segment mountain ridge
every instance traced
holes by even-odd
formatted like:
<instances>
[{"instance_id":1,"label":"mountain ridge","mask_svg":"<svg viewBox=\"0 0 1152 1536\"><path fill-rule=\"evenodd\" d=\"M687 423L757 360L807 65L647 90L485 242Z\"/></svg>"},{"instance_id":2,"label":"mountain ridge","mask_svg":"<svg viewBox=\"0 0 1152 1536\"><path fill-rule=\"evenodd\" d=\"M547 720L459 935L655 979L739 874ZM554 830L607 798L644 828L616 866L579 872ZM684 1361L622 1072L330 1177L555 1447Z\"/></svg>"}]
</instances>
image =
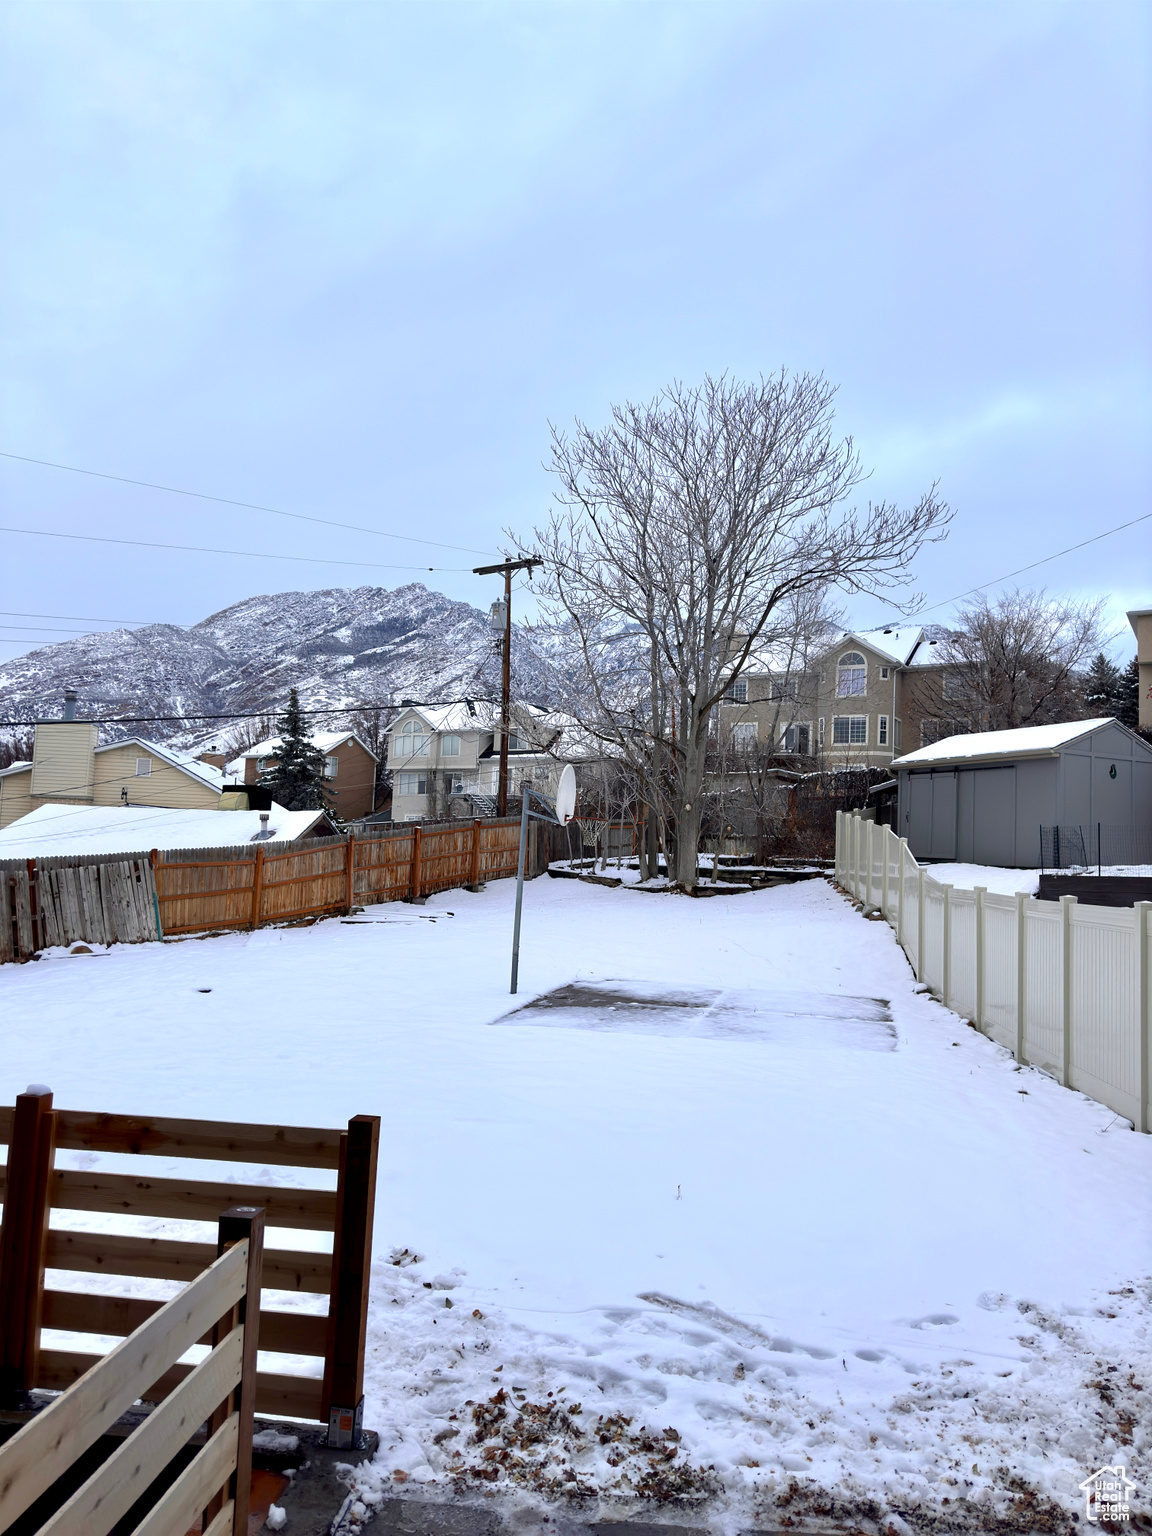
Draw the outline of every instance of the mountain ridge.
<instances>
[{"instance_id":1,"label":"mountain ridge","mask_svg":"<svg viewBox=\"0 0 1152 1536\"><path fill-rule=\"evenodd\" d=\"M22 723L2 728L8 741L21 736L36 719L59 719L63 689L72 687L80 695L79 716L178 716L176 720L101 725L101 740L112 741L136 734L180 746L202 745L236 731L244 714L272 715L282 708L292 686L320 729L345 728L353 711L395 705L408 696L426 702L462 697L495 697L499 689L499 652L485 612L413 582L392 590L370 586L262 594L244 599L188 627L162 624L90 634L39 648L0 666L0 717ZM513 626L513 695L543 702L555 691L552 667L527 643L524 629Z\"/></svg>"}]
</instances>

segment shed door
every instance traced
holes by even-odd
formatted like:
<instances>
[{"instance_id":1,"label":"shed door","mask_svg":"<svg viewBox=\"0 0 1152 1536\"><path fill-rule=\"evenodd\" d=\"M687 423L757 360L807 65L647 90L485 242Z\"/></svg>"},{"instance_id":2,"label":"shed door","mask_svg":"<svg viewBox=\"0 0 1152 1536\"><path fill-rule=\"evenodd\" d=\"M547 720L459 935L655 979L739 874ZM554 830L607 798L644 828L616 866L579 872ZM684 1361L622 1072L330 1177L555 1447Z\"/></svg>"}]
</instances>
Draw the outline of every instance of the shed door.
<instances>
[{"instance_id":1,"label":"shed door","mask_svg":"<svg viewBox=\"0 0 1152 1536\"><path fill-rule=\"evenodd\" d=\"M1009 867L1016 863L1015 830L1015 770L1012 766L1002 768L973 770L973 863Z\"/></svg>"},{"instance_id":2,"label":"shed door","mask_svg":"<svg viewBox=\"0 0 1152 1536\"><path fill-rule=\"evenodd\" d=\"M907 793L905 808L905 824L901 831L907 839L912 855L919 859L930 857L932 813L932 777L930 773L908 773Z\"/></svg>"},{"instance_id":3,"label":"shed door","mask_svg":"<svg viewBox=\"0 0 1152 1536\"><path fill-rule=\"evenodd\" d=\"M931 829L929 857L936 859L956 859L957 803L957 787L956 772L950 772L932 773L930 777L932 801L931 812Z\"/></svg>"}]
</instances>

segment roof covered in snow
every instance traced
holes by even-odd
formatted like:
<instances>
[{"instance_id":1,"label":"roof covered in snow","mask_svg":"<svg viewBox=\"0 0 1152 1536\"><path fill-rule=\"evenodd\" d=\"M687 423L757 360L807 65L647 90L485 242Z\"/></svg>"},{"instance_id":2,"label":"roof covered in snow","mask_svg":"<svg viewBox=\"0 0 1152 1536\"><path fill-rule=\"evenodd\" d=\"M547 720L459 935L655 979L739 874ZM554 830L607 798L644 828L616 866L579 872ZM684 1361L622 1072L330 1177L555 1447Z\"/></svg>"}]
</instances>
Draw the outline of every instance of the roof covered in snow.
<instances>
[{"instance_id":1,"label":"roof covered in snow","mask_svg":"<svg viewBox=\"0 0 1152 1536\"><path fill-rule=\"evenodd\" d=\"M895 759L892 766L898 768L952 763L976 759L1007 759L1052 754L1068 743L1102 728L1117 723L1109 716L1089 720L1004 730L954 735Z\"/></svg>"},{"instance_id":2,"label":"roof covered in snow","mask_svg":"<svg viewBox=\"0 0 1152 1536\"><path fill-rule=\"evenodd\" d=\"M857 641L866 647L902 666L908 664L924 636L924 630L919 626L890 626L870 631L845 632L837 644L843 646L852 641Z\"/></svg>"},{"instance_id":3,"label":"roof covered in snow","mask_svg":"<svg viewBox=\"0 0 1152 1536\"><path fill-rule=\"evenodd\" d=\"M243 771L243 765L246 759L261 759L275 756L281 745L282 738L278 736L257 743L228 763L225 770L230 778ZM310 738L312 745L325 754L331 753L347 741L356 741L368 755L377 760L375 753L352 731L338 732L316 732Z\"/></svg>"},{"instance_id":4,"label":"roof covered in snow","mask_svg":"<svg viewBox=\"0 0 1152 1536\"><path fill-rule=\"evenodd\" d=\"M45 804L0 830L0 859L75 855L140 854L156 848L161 850L233 846L252 841L262 830L259 812L124 806L104 807ZM268 841L293 841L308 835L310 829L326 819L323 811L288 811L273 802L267 825Z\"/></svg>"}]
</instances>

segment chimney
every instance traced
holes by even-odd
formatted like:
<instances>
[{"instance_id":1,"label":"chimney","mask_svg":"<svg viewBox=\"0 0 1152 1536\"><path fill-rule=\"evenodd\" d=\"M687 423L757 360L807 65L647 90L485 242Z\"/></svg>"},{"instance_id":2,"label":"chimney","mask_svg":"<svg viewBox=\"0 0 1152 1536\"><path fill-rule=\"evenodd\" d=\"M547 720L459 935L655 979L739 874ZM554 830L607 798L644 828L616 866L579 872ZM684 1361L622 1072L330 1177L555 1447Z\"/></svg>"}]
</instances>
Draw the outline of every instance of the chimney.
<instances>
[{"instance_id":1,"label":"chimney","mask_svg":"<svg viewBox=\"0 0 1152 1536\"><path fill-rule=\"evenodd\" d=\"M63 720L67 722L74 722L77 717L77 705L78 697L75 691L71 689L66 689L63 696L64 703Z\"/></svg>"}]
</instances>

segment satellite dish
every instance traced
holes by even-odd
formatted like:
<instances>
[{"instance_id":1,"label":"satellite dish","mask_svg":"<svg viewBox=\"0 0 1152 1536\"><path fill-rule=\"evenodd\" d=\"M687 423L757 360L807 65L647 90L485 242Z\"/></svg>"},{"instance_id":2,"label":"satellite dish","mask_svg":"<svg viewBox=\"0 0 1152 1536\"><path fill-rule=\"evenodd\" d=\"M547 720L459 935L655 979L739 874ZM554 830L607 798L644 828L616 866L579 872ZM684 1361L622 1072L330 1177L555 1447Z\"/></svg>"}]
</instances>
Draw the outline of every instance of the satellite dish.
<instances>
[{"instance_id":1,"label":"satellite dish","mask_svg":"<svg viewBox=\"0 0 1152 1536\"><path fill-rule=\"evenodd\" d=\"M570 763L564 767L560 776L555 803L557 820L564 826L573 819L576 801L576 781L573 767Z\"/></svg>"}]
</instances>

